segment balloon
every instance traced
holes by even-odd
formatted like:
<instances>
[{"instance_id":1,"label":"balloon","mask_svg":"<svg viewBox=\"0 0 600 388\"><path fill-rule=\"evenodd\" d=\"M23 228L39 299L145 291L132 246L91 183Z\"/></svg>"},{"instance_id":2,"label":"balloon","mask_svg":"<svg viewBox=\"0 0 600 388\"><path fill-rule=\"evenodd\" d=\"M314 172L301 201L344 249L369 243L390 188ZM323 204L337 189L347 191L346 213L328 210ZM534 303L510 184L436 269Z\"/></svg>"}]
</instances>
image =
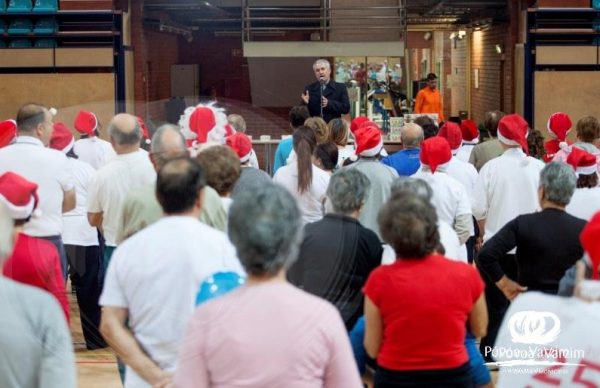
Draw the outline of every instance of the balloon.
<instances>
[{"instance_id":1,"label":"balloon","mask_svg":"<svg viewBox=\"0 0 600 388\"><path fill-rule=\"evenodd\" d=\"M215 273L206 279L201 285L196 298L196 306L216 297L223 295L233 290L239 286L245 283L245 278L234 272L219 272Z\"/></svg>"}]
</instances>

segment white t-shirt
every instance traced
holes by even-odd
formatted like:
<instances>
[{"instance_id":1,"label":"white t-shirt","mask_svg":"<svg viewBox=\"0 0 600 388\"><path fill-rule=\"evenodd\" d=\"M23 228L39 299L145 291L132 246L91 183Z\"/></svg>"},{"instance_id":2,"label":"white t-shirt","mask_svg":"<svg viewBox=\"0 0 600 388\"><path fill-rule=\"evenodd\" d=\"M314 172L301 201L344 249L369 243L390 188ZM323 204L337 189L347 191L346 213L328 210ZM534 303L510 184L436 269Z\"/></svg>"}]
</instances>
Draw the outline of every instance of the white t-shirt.
<instances>
[{"instance_id":1,"label":"white t-shirt","mask_svg":"<svg viewBox=\"0 0 600 388\"><path fill-rule=\"evenodd\" d=\"M566 208L567 213L579 218L589 221L596 212L600 211L600 187L595 187L593 188L580 188L576 189L569 203Z\"/></svg>"},{"instance_id":2,"label":"white t-shirt","mask_svg":"<svg viewBox=\"0 0 600 388\"><path fill-rule=\"evenodd\" d=\"M456 153L456 155L455 155L458 159L468 163L470 158L471 153L476 144L474 143L469 143L465 141L463 141L463 143Z\"/></svg>"},{"instance_id":3,"label":"white t-shirt","mask_svg":"<svg viewBox=\"0 0 600 388\"><path fill-rule=\"evenodd\" d=\"M471 215L471 204L463 184L446 173L441 171L437 171L433 174L422 166L412 177L425 180L431 187L433 192L432 203L436 209L437 214L439 219L450 225L454 225L457 217L461 215Z\"/></svg>"},{"instance_id":4,"label":"white t-shirt","mask_svg":"<svg viewBox=\"0 0 600 388\"><path fill-rule=\"evenodd\" d=\"M345 160L349 158L353 158L356 159L355 150L353 146L352 145L348 145L343 148L338 148L338 158L337 167L340 168L343 166Z\"/></svg>"},{"instance_id":5,"label":"white t-shirt","mask_svg":"<svg viewBox=\"0 0 600 388\"><path fill-rule=\"evenodd\" d=\"M87 163L97 170L116 155L116 154L110 142L104 140L97 137L90 137L77 140L74 144L74 151L80 161Z\"/></svg>"},{"instance_id":6,"label":"white t-shirt","mask_svg":"<svg viewBox=\"0 0 600 388\"><path fill-rule=\"evenodd\" d=\"M500 156L489 161L481 168L475 186L473 197L473 215L478 220L485 219L485 226L484 241L488 240L508 222L520 215L534 212L539 209L538 188L541 171L544 167L544 163L532 157L526 156L520 148L510 148Z\"/></svg>"},{"instance_id":7,"label":"white t-shirt","mask_svg":"<svg viewBox=\"0 0 600 388\"><path fill-rule=\"evenodd\" d=\"M115 250L108 268L102 295L100 299L100 305L129 309L129 326L136 339L152 360L163 369L170 371L174 370L179 349L189 320L195 309L195 300L201 284L208 276L220 271L233 271L243 275L244 273L233 247L225 234L203 224L193 217L181 216L169 216L156 222L126 240ZM125 388L151 387L128 366L126 373Z\"/></svg>"},{"instance_id":8,"label":"white t-shirt","mask_svg":"<svg viewBox=\"0 0 600 388\"><path fill-rule=\"evenodd\" d=\"M472 200L473 192L478 173L473 165L460 159L454 155L446 167L442 169L442 172L446 172L450 176L459 181L465 188L470 200Z\"/></svg>"},{"instance_id":9,"label":"white t-shirt","mask_svg":"<svg viewBox=\"0 0 600 388\"><path fill-rule=\"evenodd\" d=\"M63 214L63 228L62 239L64 244L83 246L94 246L99 244L97 230L88 223L87 214L87 207L88 187L95 177L96 171L89 165L74 158L68 158L68 166L73 179L76 192L76 208L68 212Z\"/></svg>"},{"instance_id":10,"label":"white t-shirt","mask_svg":"<svg viewBox=\"0 0 600 388\"><path fill-rule=\"evenodd\" d=\"M0 174L10 171L17 174L38 185L37 191L39 202L37 209L41 212L39 216L34 216L24 227L24 233L34 237L61 236L63 227L62 216L62 205L65 191L73 190L73 178L69 172L67 158L62 152L45 147L39 139L29 136L19 136L15 143L0 149Z\"/></svg>"},{"instance_id":11,"label":"white t-shirt","mask_svg":"<svg viewBox=\"0 0 600 388\"><path fill-rule=\"evenodd\" d=\"M253 148L251 151L251 153L249 159L249 165L257 169L260 169L259 164L256 153Z\"/></svg>"},{"instance_id":12,"label":"white t-shirt","mask_svg":"<svg viewBox=\"0 0 600 388\"><path fill-rule=\"evenodd\" d=\"M116 246L116 233L123 205L125 198L130 191L154 183L156 179L156 173L146 153L137 151L125 154L117 155L105 165L98 170L96 177L89 186L87 211L91 213L103 213L103 222L102 227L107 246Z\"/></svg>"},{"instance_id":13,"label":"white t-shirt","mask_svg":"<svg viewBox=\"0 0 600 388\"><path fill-rule=\"evenodd\" d=\"M302 219L304 224L320 220L323 216L323 203L326 196L326 192L330 179L330 175L324 171L313 165L312 166L313 177L311 187L301 195L298 190L298 170L297 162L294 162L278 169L273 178L273 181L283 186L296 198L302 215Z\"/></svg>"}]
</instances>

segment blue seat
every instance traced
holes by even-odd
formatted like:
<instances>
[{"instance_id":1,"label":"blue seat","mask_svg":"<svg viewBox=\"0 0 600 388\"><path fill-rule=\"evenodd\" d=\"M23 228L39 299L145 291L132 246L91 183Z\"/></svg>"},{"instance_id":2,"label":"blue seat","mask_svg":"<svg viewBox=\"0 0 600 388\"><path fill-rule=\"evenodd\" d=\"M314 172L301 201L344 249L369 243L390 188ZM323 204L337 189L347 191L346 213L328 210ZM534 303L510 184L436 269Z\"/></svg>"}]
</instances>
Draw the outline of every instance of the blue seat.
<instances>
[{"instance_id":1,"label":"blue seat","mask_svg":"<svg viewBox=\"0 0 600 388\"><path fill-rule=\"evenodd\" d=\"M30 40L28 39L15 39L10 41L9 46L11 48L31 48L32 46L32 44Z\"/></svg>"},{"instance_id":2,"label":"blue seat","mask_svg":"<svg viewBox=\"0 0 600 388\"><path fill-rule=\"evenodd\" d=\"M33 30L33 33L37 35L50 34L54 34L57 30L57 24L55 20L51 18L47 19L41 19L37 21Z\"/></svg>"},{"instance_id":3,"label":"blue seat","mask_svg":"<svg viewBox=\"0 0 600 388\"><path fill-rule=\"evenodd\" d=\"M0 12L5 12L6 10L6 4L5 0L0 0Z\"/></svg>"},{"instance_id":4,"label":"blue seat","mask_svg":"<svg viewBox=\"0 0 600 388\"><path fill-rule=\"evenodd\" d=\"M56 45L56 40L54 39L37 39L35 42L34 47L37 48L54 48L58 45Z\"/></svg>"},{"instance_id":5,"label":"blue seat","mask_svg":"<svg viewBox=\"0 0 600 388\"><path fill-rule=\"evenodd\" d=\"M58 1L56 0L36 0L33 8L33 12L35 13L39 13L56 12L58 9Z\"/></svg>"},{"instance_id":6,"label":"blue seat","mask_svg":"<svg viewBox=\"0 0 600 388\"><path fill-rule=\"evenodd\" d=\"M29 19L24 19L20 18L12 21L9 26L7 30L8 34L16 35L21 34L30 34L33 28L33 22Z\"/></svg>"},{"instance_id":7,"label":"blue seat","mask_svg":"<svg viewBox=\"0 0 600 388\"><path fill-rule=\"evenodd\" d=\"M31 12L32 8L32 1L30 0L9 0L8 6L7 8L7 12L12 13L18 13Z\"/></svg>"}]
</instances>

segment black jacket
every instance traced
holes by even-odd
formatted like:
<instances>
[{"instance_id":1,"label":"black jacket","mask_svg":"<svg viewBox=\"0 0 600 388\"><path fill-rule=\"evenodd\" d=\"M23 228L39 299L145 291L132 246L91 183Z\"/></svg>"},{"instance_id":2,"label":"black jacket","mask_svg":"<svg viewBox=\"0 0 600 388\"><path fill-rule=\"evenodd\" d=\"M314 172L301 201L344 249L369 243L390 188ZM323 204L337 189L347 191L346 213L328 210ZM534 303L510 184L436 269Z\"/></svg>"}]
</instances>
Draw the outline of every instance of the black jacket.
<instances>
[{"instance_id":1,"label":"black jacket","mask_svg":"<svg viewBox=\"0 0 600 388\"><path fill-rule=\"evenodd\" d=\"M328 106L323 109L323 119L327 122L334 118L339 118L343 114L347 114L350 110L350 106L347 88L344 84L335 82L330 80L323 90L323 96L328 99ZM309 99L308 108L311 116L320 116L320 95L321 84L317 81L305 87L305 91L309 91Z\"/></svg>"}]
</instances>

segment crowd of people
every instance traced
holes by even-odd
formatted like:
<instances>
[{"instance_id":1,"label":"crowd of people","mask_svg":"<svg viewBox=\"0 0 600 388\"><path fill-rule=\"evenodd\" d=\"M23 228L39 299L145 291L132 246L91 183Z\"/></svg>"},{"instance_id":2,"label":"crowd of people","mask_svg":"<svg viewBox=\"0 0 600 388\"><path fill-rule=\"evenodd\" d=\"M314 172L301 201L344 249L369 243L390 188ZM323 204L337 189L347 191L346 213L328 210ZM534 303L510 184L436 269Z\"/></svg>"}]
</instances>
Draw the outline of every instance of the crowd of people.
<instances>
[{"instance_id":1,"label":"crowd of people","mask_svg":"<svg viewBox=\"0 0 600 388\"><path fill-rule=\"evenodd\" d=\"M147 130L141 118L121 112L107 124L106 141L100 138L100 124L94 112L80 111L71 129L42 105L25 104L13 119L0 124L0 259L3 263L0 283L0 387L75 387L76 377L66 287L67 276L76 295L87 350L111 347L118 358L119 371L125 387L357 387L373 383L375 387L493 387L486 361L494 360L483 348L493 347L508 306L522 293L536 291L553 295L578 293L573 271L580 259L596 277L600 255L593 242L600 239L600 189L598 185L600 123L593 117L583 117L576 122L577 142L568 144L566 137L573 124L566 113L555 113L548 121L549 139L540 158L529 155L529 125L520 115L489 112L481 124L491 138L481 142L477 124L470 120L438 126L426 116L401 128L402 150L388 155L379 126L364 116L347 123L341 116L345 110L326 98L339 90L330 83L328 63L316 61L317 82L302 95L305 104L293 107L288 114L292 137L281 142L275 154L273 177L260 169L242 115L230 115L211 103L187 108L178 123L159 126L146 145Z\"/></svg>"}]
</instances>

